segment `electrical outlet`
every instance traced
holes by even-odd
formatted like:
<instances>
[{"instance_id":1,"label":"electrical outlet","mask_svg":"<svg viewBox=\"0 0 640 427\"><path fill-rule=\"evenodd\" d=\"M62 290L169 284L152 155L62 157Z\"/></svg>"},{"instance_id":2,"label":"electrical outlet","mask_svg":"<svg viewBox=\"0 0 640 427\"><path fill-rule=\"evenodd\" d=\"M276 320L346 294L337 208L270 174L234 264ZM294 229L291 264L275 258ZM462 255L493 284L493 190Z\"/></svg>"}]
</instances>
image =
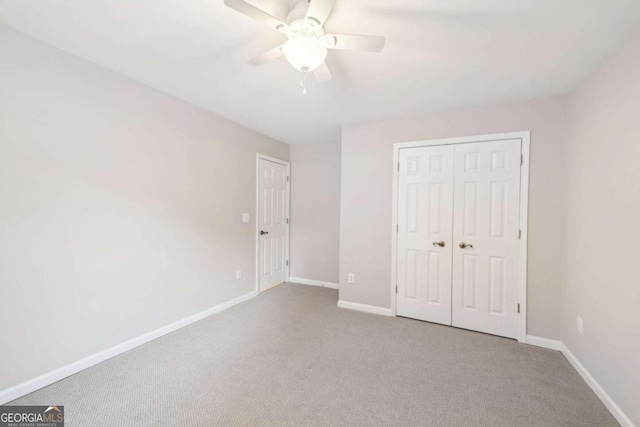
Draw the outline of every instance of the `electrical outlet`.
<instances>
[{"instance_id":1,"label":"electrical outlet","mask_svg":"<svg viewBox=\"0 0 640 427\"><path fill-rule=\"evenodd\" d=\"M236 279L238 280L242 279L242 270L240 269L239 268L236 272Z\"/></svg>"},{"instance_id":2,"label":"electrical outlet","mask_svg":"<svg viewBox=\"0 0 640 427\"><path fill-rule=\"evenodd\" d=\"M242 219L243 223L249 223L250 219L249 213L243 213L242 215Z\"/></svg>"},{"instance_id":3,"label":"electrical outlet","mask_svg":"<svg viewBox=\"0 0 640 427\"><path fill-rule=\"evenodd\" d=\"M583 332L583 320L581 316L577 316L577 328L578 332L582 334Z\"/></svg>"},{"instance_id":4,"label":"electrical outlet","mask_svg":"<svg viewBox=\"0 0 640 427\"><path fill-rule=\"evenodd\" d=\"M355 275L353 273L349 273L348 276L348 283L352 284L355 283Z\"/></svg>"}]
</instances>

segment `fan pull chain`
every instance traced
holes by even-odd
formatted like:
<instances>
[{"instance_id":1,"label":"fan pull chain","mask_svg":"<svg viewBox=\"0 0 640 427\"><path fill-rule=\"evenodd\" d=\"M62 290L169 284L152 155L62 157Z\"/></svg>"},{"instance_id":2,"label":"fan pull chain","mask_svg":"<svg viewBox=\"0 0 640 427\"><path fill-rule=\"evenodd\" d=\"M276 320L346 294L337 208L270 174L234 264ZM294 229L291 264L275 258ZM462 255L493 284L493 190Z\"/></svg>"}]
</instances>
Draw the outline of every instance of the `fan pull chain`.
<instances>
[{"instance_id":1,"label":"fan pull chain","mask_svg":"<svg viewBox=\"0 0 640 427\"><path fill-rule=\"evenodd\" d=\"M306 86L306 75L308 71L308 68L304 67L302 68L302 72L301 83L300 83L302 90L302 94L305 95L309 92L307 91Z\"/></svg>"}]
</instances>

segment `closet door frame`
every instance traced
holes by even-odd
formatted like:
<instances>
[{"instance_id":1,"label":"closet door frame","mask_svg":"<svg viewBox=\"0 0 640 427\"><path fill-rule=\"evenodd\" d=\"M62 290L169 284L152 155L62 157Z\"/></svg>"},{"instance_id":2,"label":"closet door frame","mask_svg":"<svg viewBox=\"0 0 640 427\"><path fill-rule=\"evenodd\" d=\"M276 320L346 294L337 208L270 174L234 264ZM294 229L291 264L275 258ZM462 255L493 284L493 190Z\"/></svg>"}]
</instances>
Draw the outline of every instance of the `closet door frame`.
<instances>
[{"instance_id":1,"label":"closet door frame","mask_svg":"<svg viewBox=\"0 0 640 427\"><path fill-rule=\"evenodd\" d=\"M529 166L530 142L530 131L516 132L444 139L394 143L393 149L393 181L392 220L391 227L392 239L391 282L390 286L391 304L391 315L396 317L397 267L398 188L399 180L399 150L405 148L412 148L432 146L449 145L506 140L520 140L522 145L522 163L520 171L520 212L519 225L520 231L518 271L518 294L519 308L517 341L527 343L527 262L528 220Z\"/></svg>"}]
</instances>

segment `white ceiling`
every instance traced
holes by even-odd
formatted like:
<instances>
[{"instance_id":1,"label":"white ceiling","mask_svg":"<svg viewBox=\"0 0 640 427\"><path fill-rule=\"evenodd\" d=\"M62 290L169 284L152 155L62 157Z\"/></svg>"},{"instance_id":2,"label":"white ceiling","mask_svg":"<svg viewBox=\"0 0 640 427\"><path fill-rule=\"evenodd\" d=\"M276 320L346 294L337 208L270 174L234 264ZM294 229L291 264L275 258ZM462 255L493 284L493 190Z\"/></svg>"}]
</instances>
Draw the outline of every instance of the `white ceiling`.
<instances>
[{"instance_id":1,"label":"white ceiling","mask_svg":"<svg viewBox=\"0 0 640 427\"><path fill-rule=\"evenodd\" d=\"M640 22L640 0L339 0L325 28L330 32L382 35L388 39L383 53L331 51L327 61L335 79L321 85L311 82L308 96L300 95L299 74L282 59L256 68L245 61L282 42L284 36L224 6L223 0L0 0L0 21L23 32L282 141L293 144L339 140L341 124L416 115L437 109L482 105L566 93L576 87ZM284 19L289 0L249 0L253 4Z\"/></svg>"}]
</instances>

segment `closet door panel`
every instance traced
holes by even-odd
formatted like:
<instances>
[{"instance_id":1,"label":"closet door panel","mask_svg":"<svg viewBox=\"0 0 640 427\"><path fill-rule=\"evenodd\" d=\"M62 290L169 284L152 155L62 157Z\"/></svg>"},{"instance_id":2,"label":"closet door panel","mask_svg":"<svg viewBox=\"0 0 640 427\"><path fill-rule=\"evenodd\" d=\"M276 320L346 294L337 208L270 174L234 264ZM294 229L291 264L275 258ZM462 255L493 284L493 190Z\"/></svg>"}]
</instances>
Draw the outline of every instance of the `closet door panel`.
<instances>
[{"instance_id":1,"label":"closet door panel","mask_svg":"<svg viewBox=\"0 0 640 427\"><path fill-rule=\"evenodd\" d=\"M517 291L518 277L521 140L486 142L455 145L454 177L453 237L452 326L513 338L517 337Z\"/></svg>"},{"instance_id":2,"label":"closet door panel","mask_svg":"<svg viewBox=\"0 0 640 427\"><path fill-rule=\"evenodd\" d=\"M397 315L449 325L451 324L451 294L453 182L454 150L453 146L438 146L404 149L400 149L399 162L398 198L397 283L398 287L396 304Z\"/></svg>"}]
</instances>

